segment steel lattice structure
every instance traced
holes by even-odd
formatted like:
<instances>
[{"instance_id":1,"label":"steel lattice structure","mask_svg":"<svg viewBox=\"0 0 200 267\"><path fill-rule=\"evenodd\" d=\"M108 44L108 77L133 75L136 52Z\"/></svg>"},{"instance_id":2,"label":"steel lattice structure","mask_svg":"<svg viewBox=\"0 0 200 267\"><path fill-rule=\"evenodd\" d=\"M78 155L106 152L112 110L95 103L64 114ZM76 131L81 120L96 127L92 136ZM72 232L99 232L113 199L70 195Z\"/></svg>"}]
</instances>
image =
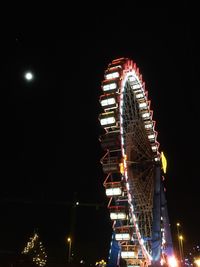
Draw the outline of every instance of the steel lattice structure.
<instances>
[{"instance_id":1,"label":"steel lattice structure","mask_svg":"<svg viewBox=\"0 0 200 267\"><path fill-rule=\"evenodd\" d=\"M101 160L102 168L105 175L104 183L106 194L109 199L108 204L108 208L110 212L110 217L113 222L113 232L109 256L108 265L112 267L119 266L121 258L126 262L127 266L145 266L160 264L160 262L166 262L166 257L173 253L164 188L162 178L164 174L163 170L161 153L159 151L159 144L153 118L153 112L150 108L150 102L148 99L148 93L138 68L132 60L125 58L121 58L112 61L105 71L105 78L102 82L102 94L100 97L100 101L103 111L99 116L100 123L106 132L100 138L102 149L106 152Z\"/></svg>"}]
</instances>

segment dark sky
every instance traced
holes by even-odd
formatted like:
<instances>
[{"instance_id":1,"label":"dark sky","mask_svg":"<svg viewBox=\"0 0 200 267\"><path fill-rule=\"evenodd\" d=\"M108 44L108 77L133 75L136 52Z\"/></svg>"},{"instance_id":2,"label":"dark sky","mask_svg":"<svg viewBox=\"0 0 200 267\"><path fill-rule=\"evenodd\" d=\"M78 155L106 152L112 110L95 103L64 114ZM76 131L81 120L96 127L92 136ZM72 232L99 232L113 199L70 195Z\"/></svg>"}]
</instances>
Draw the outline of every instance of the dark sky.
<instances>
[{"instance_id":1,"label":"dark sky","mask_svg":"<svg viewBox=\"0 0 200 267\"><path fill-rule=\"evenodd\" d=\"M200 219L198 215L199 207L199 133L197 129L199 120L199 54L197 41L198 18L186 1L179 6L147 7L127 6L117 6L113 9L105 6L87 7L67 7L49 11L36 7L30 12L14 12L14 16L9 13L3 23L1 47L1 75L0 106L1 122L0 167L1 182L0 195L1 218L0 223L0 251L20 252L34 230L38 230L51 261L65 261L67 257L66 237L69 233L72 220L70 210L75 192L80 203L92 204L78 207L74 223L75 229L74 253L80 257L86 257L93 261L107 256L110 241L111 225L106 207L107 200L104 193L102 172L99 160L103 154L98 139L102 131L98 121L98 115L100 111L99 98L101 91L100 87L105 68L114 59L120 57L129 57L137 64L148 89L161 148L168 159L168 171L166 175L168 207L173 236L177 234L175 227L177 221L181 222L186 248L199 242L200 231L199 229ZM34 81L29 83L24 80L23 75L26 70L31 70L35 77ZM95 203L106 205L96 210Z\"/></svg>"}]
</instances>

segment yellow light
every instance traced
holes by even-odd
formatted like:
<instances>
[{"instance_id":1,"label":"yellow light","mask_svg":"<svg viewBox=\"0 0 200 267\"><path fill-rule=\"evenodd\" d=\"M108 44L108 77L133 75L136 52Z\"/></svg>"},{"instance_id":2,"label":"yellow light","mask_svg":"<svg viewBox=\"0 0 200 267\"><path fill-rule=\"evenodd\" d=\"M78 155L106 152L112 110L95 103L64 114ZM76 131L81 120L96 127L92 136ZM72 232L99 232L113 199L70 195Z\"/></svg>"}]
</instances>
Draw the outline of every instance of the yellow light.
<instances>
[{"instance_id":1,"label":"yellow light","mask_svg":"<svg viewBox=\"0 0 200 267\"><path fill-rule=\"evenodd\" d=\"M106 261L103 260L103 259L100 261L95 263L95 266L104 267L106 266Z\"/></svg>"},{"instance_id":2,"label":"yellow light","mask_svg":"<svg viewBox=\"0 0 200 267\"><path fill-rule=\"evenodd\" d=\"M71 238L69 236L67 240L69 242L71 242Z\"/></svg>"},{"instance_id":3,"label":"yellow light","mask_svg":"<svg viewBox=\"0 0 200 267\"><path fill-rule=\"evenodd\" d=\"M199 267L200 267L200 258L196 259L195 259L194 263Z\"/></svg>"},{"instance_id":4,"label":"yellow light","mask_svg":"<svg viewBox=\"0 0 200 267\"><path fill-rule=\"evenodd\" d=\"M180 240L183 240L183 236L181 234L179 237Z\"/></svg>"},{"instance_id":5,"label":"yellow light","mask_svg":"<svg viewBox=\"0 0 200 267\"><path fill-rule=\"evenodd\" d=\"M166 173L167 165L167 160L163 152L161 152L161 160L162 164L163 172Z\"/></svg>"}]
</instances>

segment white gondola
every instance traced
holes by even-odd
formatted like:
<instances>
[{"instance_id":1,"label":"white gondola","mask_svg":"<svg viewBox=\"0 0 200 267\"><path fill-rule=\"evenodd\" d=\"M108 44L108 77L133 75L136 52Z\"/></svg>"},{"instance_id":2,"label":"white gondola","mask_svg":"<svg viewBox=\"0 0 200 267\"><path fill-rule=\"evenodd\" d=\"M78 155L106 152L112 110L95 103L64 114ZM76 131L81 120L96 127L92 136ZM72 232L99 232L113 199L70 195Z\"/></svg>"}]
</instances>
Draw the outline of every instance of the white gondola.
<instances>
[{"instance_id":1,"label":"white gondola","mask_svg":"<svg viewBox=\"0 0 200 267\"><path fill-rule=\"evenodd\" d=\"M138 106L140 110L143 110L148 108L148 103L145 101L139 101Z\"/></svg>"},{"instance_id":2,"label":"white gondola","mask_svg":"<svg viewBox=\"0 0 200 267\"><path fill-rule=\"evenodd\" d=\"M141 116L143 120L148 120L152 117L151 116L150 112L145 110L146 111L141 112Z\"/></svg>"},{"instance_id":3,"label":"white gondola","mask_svg":"<svg viewBox=\"0 0 200 267\"><path fill-rule=\"evenodd\" d=\"M141 264L143 266L142 262L139 258L137 259L128 259L126 260L127 266L128 267L141 267Z\"/></svg>"},{"instance_id":4,"label":"white gondola","mask_svg":"<svg viewBox=\"0 0 200 267\"><path fill-rule=\"evenodd\" d=\"M111 152L113 150L117 150L121 149L120 136L120 132L118 131L114 131L116 132L109 132L102 136L101 135L100 142L101 140L101 145L102 149L107 150L108 148Z\"/></svg>"},{"instance_id":5,"label":"white gondola","mask_svg":"<svg viewBox=\"0 0 200 267\"><path fill-rule=\"evenodd\" d=\"M106 188L106 195L110 197L111 196L118 196L122 195L122 188L118 187L116 188Z\"/></svg>"},{"instance_id":6,"label":"white gondola","mask_svg":"<svg viewBox=\"0 0 200 267\"><path fill-rule=\"evenodd\" d=\"M107 182L105 185L106 190L106 194L108 197L113 196L121 196L122 194L122 186L121 181L117 182Z\"/></svg>"},{"instance_id":7,"label":"white gondola","mask_svg":"<svg viewBox=\"0 0 200 267\"><path fill-rule=\"evenodd\" d=\"M121 257L124 259L133 259L138 258L138 250L136 246L134 245L122 245L121 248Z\"/></svg>"},{"instance_id":8,"label":"white gondola","mask_svg":"<svg viewBox=\"0 0 200 267\"><path fill-rule=\"evenodd\" d=\"M104 81L102 84L102 90L106 93L114 92L117 91L118 87L118 84L116 80L111 80L113 81Z\"/></svg>"},{"instance_id":9,"label":"white gondola","mask_svg":"<svg viewBox=\"0 0 200 267\"><path fill-rule=\"evenodd\" d=\"M153 152L156 152L158 148L156 144L156 143L152 145L151 144L151 148Z\"/></svg>"},{"instance_id":10,"label":"white gondola","mask_svg":"<svg viewBox=\"0 0 200 267\"><path fill-rule=\"evenodd\" d=\"M133 227L129 226L122 226L120 227L116 227L115 230L115 239L118 241L127 241L131 240L132 235L133 231Z\"/></svg>"},{"instance_id":11,"label":"white gondola","mask_svg":"<svg viewBox=\"0 0 200 267\"><path fill-rule=\"evenodd\" d=\"M116 98L116 95L114 94L104 94L106 95L102 95L100 98L100 103L102 107L105 111L113 109L116 109L118 106Z\"/></svg>"},{"instance_id":12,"label":"white gondola","mask_svg":"<svg viewBox=\"0 0 200 267\"><path fill-rule=\"evenodd\" d=\"M142 87L140 83L136 83L136 84L131 85L131 88L134 90L141 89Z\"/></svg>"},{"instance_id":13,"label":"white gondola","mask_svg":"<svg viewBox=\"0 0 200 267\"><path fill-rule=\"evenodd\" d=\"M139 99L145 101L144 93L140 91L140 92L135 93L136 100L137 99Z\"/></svg>"},{"instance_id":14,"label":"white gondola","mask_svg":"<svg viewBox=\"0 0 200 267\"><path fill-rule=\"evenodd\" d=\"M121 73L120 69L117 67L114 68L106 70L105 75L105 79L108 80L119 78Z\"/></svg>"},{"instance_id":15,"label":"white gondola","mask_svg":"<svg viewBox=\"0 0 200 267\"><path fill-rule=\"evenodd\" d=\"M148 120L144 121L144 126L146 130L150 130L154 128L154 124L151 120Z\"/></svg>"},{"instance_id":16,"label":"white gondola","mask_svg":"<svg viewBox=\"0 0 200 267\"><path fill-rule=\"evenodd\" d=\"M102 127L106 128L114 126L117 126L116 115L113 111L111 111L109 112L101 113L99 117L101 126L104 126Z\"/></svg>"},{"instance_id":17,"label":"white gondola","mask_svg":"<svg viewBox=\"0 0 200 267\"><path fill-rule=\"evenodd\" d=\"M150 135L149 133L148 138L150 142L155 142L155 134L153 133L151 134Z\"/></svg>"},{"instance_id":18,"label":"white gondola","mask_svg":"<svg viewBox=\"0 0 200 267\"><path fill-rule=\"evenodd\" d=\"M126 220L127 218L127 208L124 206L111 206L109 207L110 213L110 219L113 220Z\"/></svg>"},{"instance_id":19,"label":"white gondola","mask_svg":"<svg viewBox=\"0 0 200 267\"><path fill-rule=\"evenodd\" d=\"M112 157L107 158L107 157L103 159L101 163L102 163L103 171L103 172L107 174L110 173L120 172L120 159L117 157L114 156Z\"/></svg>"},{"instance_id":20,"label":"white gondola","mask_svg":"<svg viewBox=\"0 0 200 267\"><path fill-rule=\"evenodd\" d=\"M121 62L117 61L113 63L110 63L108 66L107 72L108 71L109 71L113 69L119 69L117 68L122 69L122 67Z\"/></svg>"}]
</instances>

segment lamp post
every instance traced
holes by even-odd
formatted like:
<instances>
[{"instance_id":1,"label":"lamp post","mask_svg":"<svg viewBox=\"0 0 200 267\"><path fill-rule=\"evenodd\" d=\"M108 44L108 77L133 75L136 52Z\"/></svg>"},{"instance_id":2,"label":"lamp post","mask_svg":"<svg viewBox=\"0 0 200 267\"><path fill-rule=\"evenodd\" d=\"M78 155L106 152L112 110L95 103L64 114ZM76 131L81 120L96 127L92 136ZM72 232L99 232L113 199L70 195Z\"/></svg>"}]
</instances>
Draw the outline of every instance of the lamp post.
<instances>
[{"instance_id":1,"label":"lamp post","mask_svg":"<svg viewBox=\"0 0 200 267\"><path fill-rule=\"evenodd\" d=\"M183 237L181 234L179 237L180 242L181 256L181 261L184 266L184 258L183 245Z\"/></svg>"},{"instance_id":2,"label":"lamp post","mask_svg":"<svg viewBox=\"0 0 200 267\"><path fill-rule=\"evenodd\" d=\"M68 253L68 263L70 263L71 259L71 249L72 241L70 237L69 236L67 240L69 244Z\"/></svg>"},{"instance_id":3,"label":"lamp post","mask_svg":"<svg viewBox=\"0 0 200 267\"><path fill-rule=\"evenodd\" d=\"M180 223L178 223L176 224L177 228L177 236L178 240L179 254L181 263L182 263L182 259L181 246L180 233L179 229L180 225Z\"/></svg>"}]
</instances>

